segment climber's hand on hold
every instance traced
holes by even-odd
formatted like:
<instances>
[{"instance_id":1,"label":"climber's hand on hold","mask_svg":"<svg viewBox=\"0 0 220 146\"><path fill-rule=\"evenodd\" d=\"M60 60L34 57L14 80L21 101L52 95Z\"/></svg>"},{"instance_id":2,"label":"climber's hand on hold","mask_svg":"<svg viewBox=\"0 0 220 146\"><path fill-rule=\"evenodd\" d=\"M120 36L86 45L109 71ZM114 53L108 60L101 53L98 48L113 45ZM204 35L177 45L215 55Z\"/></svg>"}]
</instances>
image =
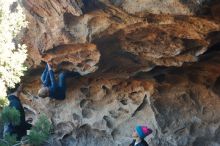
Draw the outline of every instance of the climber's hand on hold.
<instances>
[{"instance_id":1,"label":"climber's hand on hold","mask_svg":"<svg viewBox=\"0 0 220 146\"><path fill-rule=\"evenodd\" d=\"M52 69L51 66L52 63L51 62L47 62L48 69L51 70Z\"/></svg>"}]
</instances>

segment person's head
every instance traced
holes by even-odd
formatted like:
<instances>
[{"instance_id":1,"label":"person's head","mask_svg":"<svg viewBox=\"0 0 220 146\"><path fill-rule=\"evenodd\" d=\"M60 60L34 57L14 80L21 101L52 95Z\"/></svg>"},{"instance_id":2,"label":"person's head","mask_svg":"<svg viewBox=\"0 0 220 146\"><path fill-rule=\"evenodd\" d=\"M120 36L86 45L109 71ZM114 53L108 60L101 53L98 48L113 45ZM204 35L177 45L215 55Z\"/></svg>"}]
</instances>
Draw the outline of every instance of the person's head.
<instances>
[{"instance_id":1,"label":"person's head","mask_svg":"<svg viewBox=\"0 0 220 146\"><path fill-rule=\"evenodd\" d=\"M135 132L134 130L132 137L133 135L133 138L137 139L138 138L143 139L147 136L152 133L152 130L146 126L136 126L135 128Z\"/></svg>"},{"instance_id":2,"label":"person's head","mask_svg":"<svg viewBox=\"0 0 220 146\"><path fill-rule=\"evenodd\" d=\"M8 96L9 95L12 94L16 94L18 97L22 91L23 87L23 86L22 82L21 84L17 83L19 84L16 84L14 88L9 88L7 91Z\"/></svg>"},{"instance_id":3,"label":"person's head","mask_svg":"<svg viewBox=\"0 0 220 146\"><path fill-rule=\"evenodd\" d=\"M48 97L49 95L49 88L47 87L42 87L38 92L38 96L44 98Z\"/></svg>"},{"instance_id":4,"label":"person's head","mask_svg":"<svg viewBox=\"0 0 220 146\"><path fill-rule=\"evenodd\" d=\"M132 134L132 136L135 140L136 139L139 137L135 129Z\"/></svg>"}]
</instances>

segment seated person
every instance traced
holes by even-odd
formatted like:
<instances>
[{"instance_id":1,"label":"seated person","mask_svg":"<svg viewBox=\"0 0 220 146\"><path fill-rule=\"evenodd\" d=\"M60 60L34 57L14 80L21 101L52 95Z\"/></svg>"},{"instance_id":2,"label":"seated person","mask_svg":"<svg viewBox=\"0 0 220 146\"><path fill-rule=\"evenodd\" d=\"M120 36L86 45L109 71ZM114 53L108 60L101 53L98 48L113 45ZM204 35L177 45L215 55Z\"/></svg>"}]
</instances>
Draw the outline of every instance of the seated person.
<instances>
[{"instance_id":1,"label":"seated person","mask_svg":"<svg viewBox=\"0 0 220 146\"><path fill-rule=\"evenodd\" d=\"M152 130L146 126L136 126L135 130L132 136L133 136L134 140L133 141L130 145L131 146L148 146L147 142L144 140L144 138L152 133Z\"/></svg>"},{"instance_id":2,"label":"seated person","mask_svg":"<svg viewBox=\"0 0 220 146\"><path fill-rule=\"evenodd\" d=\"M4 137L7 134L13 135L14 133L17 137L17 140L20 140L23 136L27 135L27 130L31 130L29 129L33 126L32 125L25 121L25 114L24 109L20 101L19 96L22 90L22 85L21 85L16 89L17 88L9 90L8 101L9 99L9 107L13 107L19 111L20 113L20 124L15 126L10 123L5 123L4 126L4 133L3 131Z\"/></svg>"},{"instance_id":3,"label":"seated person","mask_svg":"<svg viewBox=\"0 0 220 146\"><path fill-rule=\"evenodd\" d=\"M60 74L59 75L58 84L55 79L54 73L49 64L47 63L46 67L41 77L41 80L43 84L43 87L39 90L38 95L38 96L43 98L48 97L50 97L59 100L64 100L66 95L65 96L66 88L66 81L65 83L66 77L79 77L80 75L79 73L73 72L63 72Z\"/></svg>"}]
</instances>

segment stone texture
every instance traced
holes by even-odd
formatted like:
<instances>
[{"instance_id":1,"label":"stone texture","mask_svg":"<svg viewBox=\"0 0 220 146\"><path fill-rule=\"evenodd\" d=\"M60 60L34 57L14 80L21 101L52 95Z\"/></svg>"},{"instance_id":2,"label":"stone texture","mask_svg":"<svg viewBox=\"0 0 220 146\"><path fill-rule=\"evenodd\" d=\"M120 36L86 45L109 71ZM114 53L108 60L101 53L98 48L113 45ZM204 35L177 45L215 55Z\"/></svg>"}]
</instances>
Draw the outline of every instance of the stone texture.
<instances>
[{"instance_id":1,"label":"stone texture","mask_svg":"<svg viewBox=\"0 0 220 146\"><path fill-rule=\"evenodd\" d=\"M219 21L220 20L219 17L220 17L219 14L220 4L218 3L215 4L214 3L211 9L211 12L214 18Z\"/></svg>"},{"instance_id":2,"label":"stone texture","mask_svg":"<svg viewBox=\"0 0 220 146\"><path fill-rule=\"evenodd\" d=\"M142 106L143 103L146 104L144 101L153 93L153 85L150 81L130 80L127 81L123 79L108 79L86 78L81 78L80 80L74 79L68 81L68 92L67 99L64 101L57 101L46 99L36 99L29 96L31 95L24 94L23 97L26 102L31 99L31 105L36 113L46 113L51 119L56 128L55 132L57 137L59 139L68 135L72 128L73 135L76 139L76 145L84 145L90 143L90 145L107 145L116 144L111 135L111 133L115 133L118 128L117 127L130 120L137 120L131 117L135 116L138 108ZM32 90L31 94L36 94L37 89L32 87L33 84L38 85L35 87L39 87L39 76L33 76L29 84L27 81L26 84L25 90L31 91ZM128 131L126 131L127 136L129 136L129 132L132 132L132 127L130 127ZM153 111L148 114L153 116ZM73 82L76 86L70 86ZM105 133L104 140L102 133ZM121 143L120 140L116 142ZM133 126L136 124L133 122ZM88 125L85 128L84 125ZM82 132L86 130L86 133ZM87 131L91 131L91 133Z\"/></svg>"},{"instance_id":3,"label":"stone texture","mask_svg":"<svg viewBox=\"0 0 220 146\"><path fill-rule=\"evenodd\" d=\"M126 28L119 32L119 36L121 47L124 50L138 56L142 59L153 62L154 64L164 66L181 66L185 62L190 62L197 61L197 57L206 51L208 46L209 42L205 40L207 33L211 31L215 31L219 30L219 26L216 24L203 19L199 19L191 17L175 17L177 18L168 17L170 20L170 22L162 24L158 26L158 24L153 24L145 25L141 24L134 27L130 27Z\"/></svg>"},{"instance_id":4,"label":"stone texture","mask_svg":"<svg viewBox=\"0 0 220 146\"><path fill-rule=\"evenodd\" d=\"M70 42L71 38L70 39L64 30L63 32L64 24L63 17L64 13L70 13L74 15L78 16L82 14L81 10L78 6L75 1L68 0L60 1L52 0L46 1L42 0L38 1L34 0L23 0L22 3L25 9L26 9L25 13L28 21L29 21L28 28L25 32L24 36L23 41L28 46L29 62L27 63L28 67L35 67L39 65L40 63L41 58L41 54L43 54L43 52L56 46Z\"/></svg>"},{"instance_id":5,"label":"stone texture","mask_svg":"<svg viewBox=\"0 0 220 146\"><path fill-rule=\"evenodd\" d=\"M118 7L131 14L148 13L160 14L162 13L166 14L185 15L190 15L199 13L203 13L207 11L207 5L210 5L210 3L216 0L211 1L209 0L196 0L198 1L190 0L186 0L188 1L182 0L162 0L164 1L158 0L91 0L89 1L84 1L85 4L91 7L91 5L96 5L101 4L99 5L109 4L113 4Z\"/></svg>"},{"instance_id":6,"label":"stone texture","mask_svg":"<svg viewBox=\"0 0 220 146\"><path fill-rule=\"evenodd\" d=\"M156 119L159 123L162 133L166 135L162 141L161 145L191 145L195 146L200 145L220 145L216 137L216 132L218 131L219 125L219 108L220 104L219 95L215 93L209 88L216 84L216 78L218 81L219 72L216 68L219 64L219 58L220 57L216 56L208 61L198 63L198 64L187 67L184 67L180 69L176 69L168 71L165 75L164 81L159 85L158 93L154 95L154 107L157 111ZM170 139L177 139L174 141L170 141ZM170 88L167 92L166 88Z\"/></svg>"},{"instance_id":7,"label":"stone texture","mask_svg":"<svg viewBox=\"0 0 220 146\"><path fill-rule=\"evenodd\" d=\"M124 0L126 1L120 0L113 0L113 3L123 8L126 12L134 14L140 12L145 12L158 14L161 13L181 14L191 14L189 7L188 7L181 3L181 1L171 0L167 1L151 0L139 0L135 1L131 0ZM199 5L199 2L198 3Z\"/></svg>"},{"instance_id":8,"label":"stone texture","mask_svg":"<svg viewBox=\"0 0 220 146\"><path fill-rule=\"evenodd\" d=\"M202 60L197 64L185 65L181 68L156 68L150 72L138 74L136 77L128 79L111 79L111 77L82 77L79 79L72 79L68 81L67 99L64 101L57 101L46 99L35 99L26 94L23 95L24 101L32 100L30 104L36 113L46 113L51 119L56 128L55 137L59 139L65 138L61 141L63 145L101 145L128 145L131 140L131 135L133 128L137 123L150 125L154 130L153 136L150 137L148 141L151 145L166 145L170 146L185 145L191 145L195 146L204 144L204 137L206 145L219 145L218 137L219 125L219 110L220 100L219 95L214 92L211 87L217 88L218 79L220 73L218 68L220 64L219 53L217 55L208 59ZM25 82L26 88L24 89L35 95L40 83L38 76L29 76L29 83Z\"/></svg>"},{"instance_id":9,"label":"stone texture","mask_svg":"<svg viewBox=\"0 0 220 146\"><path fill-rule=\"evenodd\" d=\"M95 71L97 68L96 64L99 62L100 54L96 47L96 45L92 44L68 44L66 45L61 45L48 51L44 53L43 58L44 61L50 61L55 69L58 68L63 70L67 69L66 70L78 72L82 75L90 73Z\"/></svg>"},{"instance_id":10,"label":"stone texture","mask_svg":"<svg viewBox=\"0 0 220 146\"><path fill-rule=\"evenodd\" d=\"M26 108L27 117L33 117L34 123L40 114L45 113L54 125L54 132L49 141L50 145L56 146L110 146L115 145L126 146L132 141L131 134L136 124L147 124L154 130L153 134L147 138L148 143L153 146L216 146L220 145L219 137L220 133L220 118L218 113L220 108L219 87L220 68L219 51L220 28L218 17L218 2L214 3L207 0L191 1L171 0L167 1L137 0L65 0L61 1L55 0L44 1L22 0L29 23L29 27L21 34L21 40L28 45L28 59L26 63L29 69L22 81L25 86L22 96L22 100ZM42 99L37 97L37 92L41 85L40 76L43 70L43 61L51 61L57 76L60 71L67 70L79 72L82 76L78 78L72 78L67 81L67 98L63 101L56 101L49 98Z\"/></svg>"}]
</instances>

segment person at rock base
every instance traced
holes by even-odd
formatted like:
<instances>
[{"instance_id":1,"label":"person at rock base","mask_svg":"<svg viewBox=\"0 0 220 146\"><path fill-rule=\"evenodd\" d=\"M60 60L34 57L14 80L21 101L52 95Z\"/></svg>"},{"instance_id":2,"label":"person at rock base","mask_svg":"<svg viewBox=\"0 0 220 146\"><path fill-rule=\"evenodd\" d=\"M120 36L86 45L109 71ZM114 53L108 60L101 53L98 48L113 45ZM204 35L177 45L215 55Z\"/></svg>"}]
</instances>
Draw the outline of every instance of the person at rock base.
<instances>
[{"instance_id":1,"label":"person at rock base","mask_svg":"<svg viewBox=\"0 0 220 146\"><path fill-rule=\"evenodd\" d=\"M28 121L32 120L30 119L27 121L25 119L25 114L24 109L19 98L22 91L22 83L21 85L17 84L15 88L8 91L9 95L8 96L9 104L8 106L17 109L20 114L20 121L19 125L12 125L12 123L5 123L4 125L4 129L3 134L4 136L8 134L11 135L15 135L17 136L17 140L21 140L22 137L26 135L27 135L27 130L30 130L32 126Z\"/></svg>"},{"instance_id":2,"label":"person at rock base","mask_svg":"<svg viewBox=\"0 0 220 146\"><path fill-rule=\"evenodd\" d=\"M146 126L137 126L136 125L135 130L132 135L132 136L134 139L130 145L128 146L148 146L147 142L144 140L144 138L152 133L152 130Z\"/></svg>"},{"instance_id":3,"label":"person at rock base","mask_svg":"<svg viewBox=\"0 0 220 146\"><path fill-rule=\"evenodd\" d=\"M47 63L44 72L42 73L41 80L43 84L43 86L38 92L38 96L43 98L48 97L59 100L64 100L66 96L66 78L69 77L79 77L80 75L79 73L75 72L64 72L60 73L58 79L58 83L55 78L54 72L51 67L49 63Z\"/></svg>"}]
</instances>

